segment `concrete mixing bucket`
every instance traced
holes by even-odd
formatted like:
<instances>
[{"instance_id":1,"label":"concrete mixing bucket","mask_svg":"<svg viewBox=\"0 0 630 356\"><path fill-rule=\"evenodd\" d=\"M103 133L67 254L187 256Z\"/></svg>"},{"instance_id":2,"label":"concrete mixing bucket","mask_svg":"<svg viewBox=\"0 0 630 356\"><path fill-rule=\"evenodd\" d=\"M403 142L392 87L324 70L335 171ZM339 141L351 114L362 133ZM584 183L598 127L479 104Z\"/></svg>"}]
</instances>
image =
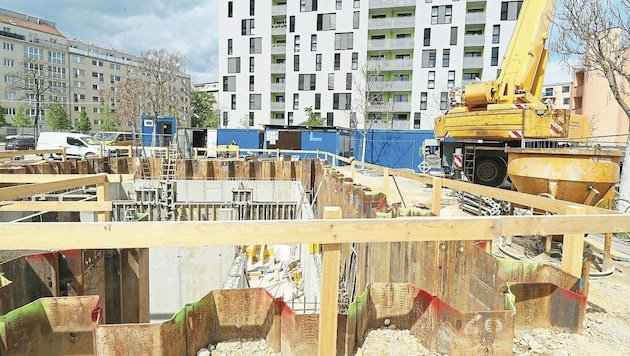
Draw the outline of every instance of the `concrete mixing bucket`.
<instances>
[{"instance_id":1,"label":"concrete mixing bucket","mask_svg":"<svg viewBox=\"0 0 630 356\"><path fill-rule=\"evenodd\" d=\"M550 195L557 199L590 205L596 204L619 180L620 164L624 152L613 150L602 149L552 148L507 148L508 158L508 174L514 187L520 192L537 195L545 193Z\"/></svg>"}]
</instances>

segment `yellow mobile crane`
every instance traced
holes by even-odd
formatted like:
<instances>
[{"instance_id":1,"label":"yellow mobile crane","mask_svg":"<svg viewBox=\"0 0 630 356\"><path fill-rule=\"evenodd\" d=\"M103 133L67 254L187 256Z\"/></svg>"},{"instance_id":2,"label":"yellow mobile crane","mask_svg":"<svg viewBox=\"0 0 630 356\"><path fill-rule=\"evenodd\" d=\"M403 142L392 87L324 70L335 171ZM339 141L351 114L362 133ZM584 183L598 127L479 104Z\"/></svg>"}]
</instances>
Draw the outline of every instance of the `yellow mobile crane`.
<instances>
[{"instance_id":1,"label":"yellow mobile crane","mask_svg":"<svg viewBox=\"0 0 630 356\"><path fill-rule=\"evenodd\" d=\"M461 98L450 111L435 120L435 136L441 143L441 153L447 162L452 162L454 154L457 163L461 162L462 173L467 179L476 183L492 186L497 186L503 183L507 176L507 155L504 151L506 147L523 147L527 140L547 141L550 146L559 139L575 139L590 136L590 122L585 116L572 114L569 110L554 109L540 100L545 70L548 60L548 54L545 43L549 36L549 29L556 2L555 0L525 0L523 4L497 79L485 82L475 82L465 86Z\"/></svg>"}]
</instances>

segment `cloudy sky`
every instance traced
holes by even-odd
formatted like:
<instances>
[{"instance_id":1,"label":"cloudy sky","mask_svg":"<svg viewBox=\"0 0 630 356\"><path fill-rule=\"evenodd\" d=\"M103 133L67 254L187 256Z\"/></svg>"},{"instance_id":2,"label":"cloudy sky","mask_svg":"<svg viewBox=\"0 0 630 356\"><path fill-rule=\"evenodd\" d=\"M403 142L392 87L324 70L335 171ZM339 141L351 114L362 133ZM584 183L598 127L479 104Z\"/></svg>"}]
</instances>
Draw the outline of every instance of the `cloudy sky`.
<instances>
[{"instance_id":1,"label":"cloudy sky","mask_svg":"<svg viewBox=\"0 0 630 356\"><path fill-rule=\"evenodd\" d=\"M126 53L136 55L145 50L164 48L172 52L179 52L186 57L188 71L191 75L193 83L216 81L218 77L217 54L218 19L217 14L217 0L54 0L1 0L0 7L2 8L55 22L57 28L68 38L73 38L107 48L113 48Z\"/></svg>"}]
</instances>

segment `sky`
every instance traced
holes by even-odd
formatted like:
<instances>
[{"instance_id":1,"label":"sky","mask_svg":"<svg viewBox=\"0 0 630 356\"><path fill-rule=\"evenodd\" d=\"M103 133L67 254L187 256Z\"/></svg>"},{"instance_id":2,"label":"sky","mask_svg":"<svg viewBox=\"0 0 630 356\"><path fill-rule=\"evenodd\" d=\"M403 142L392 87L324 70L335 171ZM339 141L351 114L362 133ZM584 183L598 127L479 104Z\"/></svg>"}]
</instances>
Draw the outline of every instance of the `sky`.
<instances>
[{"instance_id":1,"label":"sky","mask_svg":"<svg viewBox=\"0 0 630 356\"><path fill-rule=\"evenodd\" d=\"M68 38L82 41L106 48L113 48L126 54L139 55L142 51L164 48L170 52L176 52L186 56L186 67L193 83L204 83L218 80L217 45L218 31L217 0L53 0L1 0L0 8L2 8L54 22L58 30Z\"/></svg>"},{"instance_id":2,"label":"sky","mask_svg":"<svg viewBox=\"0 0 630 356\"><path fill-rule=\"evenodd\" d=\"M1 0L0 7L55 22L57 27L66 37L97 45L106 48L113 48L119 51L133 55L137 55L146 50L164 48L171 52L177 52L184 55L187 60L186 66L193 83L204 83L218 80L218 15L217 0L54 0ZM544 82L548 84L564 83L570 81L571 77L569 70L560 66L559 59L551 56Z\"/></svg>"}]
</instances>

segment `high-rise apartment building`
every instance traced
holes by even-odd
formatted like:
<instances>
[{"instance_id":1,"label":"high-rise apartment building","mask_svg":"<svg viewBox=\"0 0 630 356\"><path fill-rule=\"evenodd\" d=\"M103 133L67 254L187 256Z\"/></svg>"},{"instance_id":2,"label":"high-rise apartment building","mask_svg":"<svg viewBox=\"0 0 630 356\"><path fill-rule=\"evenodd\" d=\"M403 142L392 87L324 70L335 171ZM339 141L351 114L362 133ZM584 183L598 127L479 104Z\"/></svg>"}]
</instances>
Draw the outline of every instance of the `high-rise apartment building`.
<instances>
[{"instance_id":1,"label":"high-rise apartment building","mask_svg":"<svg viewBox=\"0 0 630 356\"><path fill-rule=\"evenodd\" d=\"M449 92L474 80L490 80L496 78L523 1L391 0L295 0L247 1L220 0L219 5L219 75L222 127L257 127L264 124L291 125L306 121L308 108L321 117L327 125L346 127L364 127L364 115L377 127L400 129L433 129L434 118L449 108ZM385 120L373 120L383 117L376 115L381 111L387 112Z\"/></svg>"},{"instance_id":2,"label":"high-rise apartment building","mask_svg":"<svg viewBox=\"0 0 630 356\"><path fill-rule=\"evenodd\" d=\"M116 102L110 99L108 93L136 67L138 62L135 56L66 37L56 27L54 22L0 8L0 41L2 45L0 52L0 103L5 109L9 123L19 106L23 106L31 119L35 118L39 100L39 121L40 127L46 128L44 111L52 103L57 102L66 108L73 122L79 119L81 111L85 110L93 126L100 124L99 117L106 105L110 106L115 114ZM41 73L37 76L45 82L37 100L35 90L27 87L16 89L14 84L17 79L14 74L27 69ZM173 85L190 88L190 77L183 72L180 79ZM189 111L186 107L178 111L185 113ZM33 68L24 68L25 64Z\"/></svg>"}]
</instances>

